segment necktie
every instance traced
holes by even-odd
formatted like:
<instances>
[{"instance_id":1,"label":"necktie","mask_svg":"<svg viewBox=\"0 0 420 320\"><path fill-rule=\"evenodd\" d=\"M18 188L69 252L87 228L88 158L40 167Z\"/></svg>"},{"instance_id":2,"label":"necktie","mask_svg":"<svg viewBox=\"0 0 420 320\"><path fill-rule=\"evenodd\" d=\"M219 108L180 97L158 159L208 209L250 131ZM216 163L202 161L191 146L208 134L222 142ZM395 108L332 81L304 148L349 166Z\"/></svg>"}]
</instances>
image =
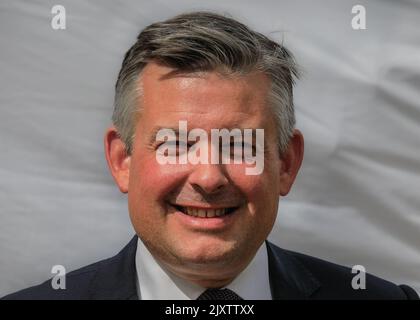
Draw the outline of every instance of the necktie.
<instances>
[{"instance_id":1,"label":"necktie","mask_svg":"<svg viewBox=\"0 0 420 320\"><path fill-rule=\"evenodd\" d=\"M243 299L230 289L208 289L198 297L197 300L243 300Z\"/></svg>"}]
</instances>

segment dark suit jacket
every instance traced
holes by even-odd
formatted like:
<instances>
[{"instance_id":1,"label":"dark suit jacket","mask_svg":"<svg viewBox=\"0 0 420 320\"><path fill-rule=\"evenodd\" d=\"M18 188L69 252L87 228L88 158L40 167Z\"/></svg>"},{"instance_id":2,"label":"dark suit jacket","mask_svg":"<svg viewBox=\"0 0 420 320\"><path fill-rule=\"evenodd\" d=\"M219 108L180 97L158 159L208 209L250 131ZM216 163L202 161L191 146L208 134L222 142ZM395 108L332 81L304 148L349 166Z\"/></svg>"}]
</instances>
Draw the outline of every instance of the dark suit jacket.
<instances>
[{"instance_id":1,"label":"dark suit jacket","mask_svg":"<svg viewBox=\"0 0 420 320\"><path fill-rule=\"evenodd\" d=\"M417 293L411 288L405 285L398 286L387 281L368 274L366 276L366 289L354 290L351 285L352 278L356 275L351 273L351 269L302 254L282 249L267 241L267 246L269 262L269 272L271 292L274 299L404 299L419 299ZM136 277L135 256L137 245L137 236L135 236L123 250L113 257L93 264L67 274L66 281L66 289L53 290L50 280L39 285L8 295L4 299L116 299L134 300L138 298L136 288Z\"/></svg>"}]
</instances>

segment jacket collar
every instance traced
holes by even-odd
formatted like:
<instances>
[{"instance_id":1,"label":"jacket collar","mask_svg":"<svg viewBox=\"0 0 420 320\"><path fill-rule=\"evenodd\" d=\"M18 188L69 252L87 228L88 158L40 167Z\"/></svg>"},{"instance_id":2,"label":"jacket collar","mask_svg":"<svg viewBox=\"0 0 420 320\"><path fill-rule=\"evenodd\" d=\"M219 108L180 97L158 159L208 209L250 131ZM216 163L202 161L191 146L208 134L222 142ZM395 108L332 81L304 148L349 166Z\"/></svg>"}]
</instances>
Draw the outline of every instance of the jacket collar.
<instances>
[{"instance_id":1,"label":"jacket collar","mask_svg":"<svg viewBox=\"0 0 420 320\"><path fill-rule=\"evenodd\" d=\"M114 257L101 262L97 272L91 284L90 294L90 298L96 300L138 300L137 289L136 284L137 280L135 264L135 257L137 246L137 235L135 235L125 247Z\"/></svg>"},{"instance_id":2,"label":"jacket collar","mask_svg":"<svg viewBox=\"0 0 420 320\"><path fill-rule=\"evenodd\" d=\"M266 240L268 254L269 266L269 274L271 291L273 300L284 299L307 299L322 285L315 277L303 264L288 251L280 248L271 243Z\"/></svg>"},{"instance_id":3,"label":"jacket collar","mask_svg":"<svg viewBox=\"0 0 420 320\"><path fill-rule=\"evenodd\" d=\"M137 235L135 235L127 245L114 257L100 262L97 272L91 283L90 298L102 300L108 299L123 300L138 300L137 289L137 279L135 263L135 258L137 247ZM292 255L287 251L276 246L266 240L267 245L270 285L271 291L273 299L306 299L320 287L319 281Z\"/></svg>"}]
</instances>

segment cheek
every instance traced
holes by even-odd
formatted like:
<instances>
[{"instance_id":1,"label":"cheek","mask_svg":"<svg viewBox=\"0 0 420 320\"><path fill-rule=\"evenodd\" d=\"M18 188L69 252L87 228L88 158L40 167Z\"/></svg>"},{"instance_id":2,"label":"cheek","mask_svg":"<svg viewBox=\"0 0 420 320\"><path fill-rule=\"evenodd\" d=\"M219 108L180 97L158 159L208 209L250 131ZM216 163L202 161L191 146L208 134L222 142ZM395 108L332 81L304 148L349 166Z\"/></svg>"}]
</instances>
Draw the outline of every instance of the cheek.
<instances>
[{"instance_id":1,"label":"cheek","mask_svg":"<svg viewBox=\"0 0 420 320\"><path fill-rule=\"evenodd\" d=\"M249 201L257 202L260 201L265 201L271 195L277 197L278 193L278 183L279 179L278 175L278 171L274 170L275 168L265 165L264 169L262 173L257 175L245 175L245 165L227 165L227 171L229 176L233 184L245 194Z\"/></svg>"},{"instance_id":2,"label":"cheek","mask_svg":"<svg viewBox=\"0 0 420 320\"><path fill-rule=\"evenodd\" d=\"M132 160L132 166L130 169L130 191L134 190L138 197L142 199L145 203L149 203L162 200L177 186L184 180L186 179L188 172L187 166L173 164L168 164L162 165L158 163L154 155L140 155Z\"/></svg>"},{"instance_id":3,"label":"cheek","mask_svg":"<svg viewBox=\"0 0 420 320\"><path fill-rule=\"evenodd\" d=\"M164 224L166 216L166 208L164 200L173 189L181 183L186 175L186 170L182 166L176 165L160 165L156 160L155 156L150 154L142 155L141 154L131 160L128 201L130 217L137 233L142 235L144 239L150 239L159 234L164 234Z\"/></svg>"},{"instance_id":4,"label":"cheek","mask_svg":"<svg viewBox=\"0 0 420 320\"><path fill-rule=\"evenodd\" d=\"M247 199L248 204L247 205L250 221L258 221L258 223L255 227L254 232L265 232L271 228L276 218L279 198L279 193L277 192L278 186L277 172L268 166L265 167L263 172L259 175L244 175L244 168L234 167L230 168L230 174L232 181L236 186L244 194Z\"/></svg>"}]
</instances>

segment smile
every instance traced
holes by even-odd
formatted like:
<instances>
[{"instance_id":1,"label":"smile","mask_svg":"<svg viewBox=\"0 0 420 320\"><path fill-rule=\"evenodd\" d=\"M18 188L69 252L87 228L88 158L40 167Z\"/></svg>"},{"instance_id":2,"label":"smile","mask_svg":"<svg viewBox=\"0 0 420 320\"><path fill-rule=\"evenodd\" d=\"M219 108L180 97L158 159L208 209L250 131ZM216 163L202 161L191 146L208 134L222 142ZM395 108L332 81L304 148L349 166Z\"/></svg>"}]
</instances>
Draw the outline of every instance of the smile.
<instances>
[{"instance_id":1,"label":"smile","mask_svg":"<svg viewBox=\"0 0 420 320\"><path fill-rule=\"evenodd\" d=\"M173 205L177 210L187 215L195 217L204 218L208 218L221 217L230 214L235 211L238 207L215 208L201 208L189 206L185 206Z\"/></svg>"}]
</instances>

